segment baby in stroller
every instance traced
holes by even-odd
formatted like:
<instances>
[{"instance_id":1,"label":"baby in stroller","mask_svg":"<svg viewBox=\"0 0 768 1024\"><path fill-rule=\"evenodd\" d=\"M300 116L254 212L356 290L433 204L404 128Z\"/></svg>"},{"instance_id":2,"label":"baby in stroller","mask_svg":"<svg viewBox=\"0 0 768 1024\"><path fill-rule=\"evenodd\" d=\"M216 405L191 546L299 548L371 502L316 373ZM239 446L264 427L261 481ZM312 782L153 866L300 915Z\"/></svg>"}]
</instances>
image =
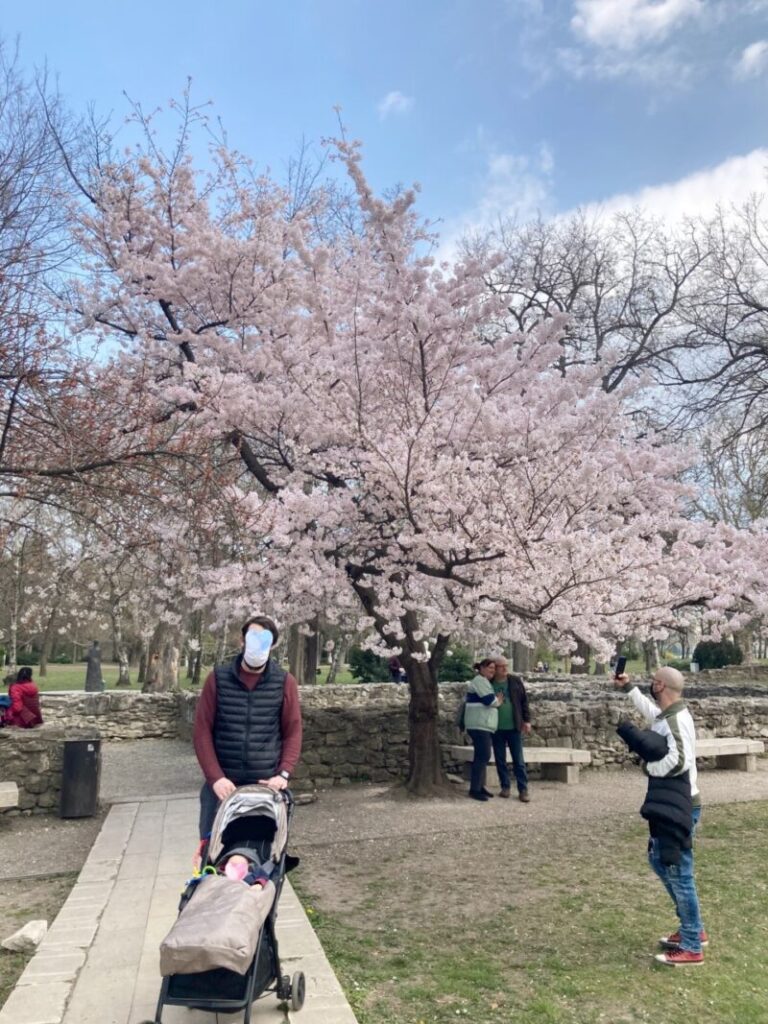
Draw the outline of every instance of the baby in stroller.
<instances>
[{"instance_id":1,"label":"baby in stroller","mask_svg":"<svg viewBox=\"0 0 768 1024\"><path fill-rule=\"evenodd\" d=\"M246 884L264 886L268 879L266 872L260 867L256 867L253 861L241 854L233 854L223 862L223 874L231 880L242 881Z\"/></svg>"}]
</instances>

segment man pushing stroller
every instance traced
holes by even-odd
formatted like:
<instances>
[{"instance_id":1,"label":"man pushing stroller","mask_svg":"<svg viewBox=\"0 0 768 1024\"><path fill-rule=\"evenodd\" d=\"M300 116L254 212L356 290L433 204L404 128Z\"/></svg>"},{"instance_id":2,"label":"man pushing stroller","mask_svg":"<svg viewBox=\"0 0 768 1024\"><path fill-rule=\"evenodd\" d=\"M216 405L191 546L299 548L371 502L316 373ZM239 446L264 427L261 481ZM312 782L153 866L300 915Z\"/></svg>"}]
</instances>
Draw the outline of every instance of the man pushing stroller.
<instances>
[{"instance_id":1,"label":"man pushing stroller","mask_svg":"<svg viewBox=\"0 0 768 1024\"><path fill-rule=\"evenodd\" d=\"M269 655L279 639L278 629L270 617L252 616L242 626L241 652L229 663L215 667L206 679L197 708L194 726L194 748L205 778L200 794L199 834L202 841L209 836L219 804L230 796L238 786L263 782L275 791L285 790L300 755L302 736L302 724L297 680Z\"/></svg>"}]
</instances>

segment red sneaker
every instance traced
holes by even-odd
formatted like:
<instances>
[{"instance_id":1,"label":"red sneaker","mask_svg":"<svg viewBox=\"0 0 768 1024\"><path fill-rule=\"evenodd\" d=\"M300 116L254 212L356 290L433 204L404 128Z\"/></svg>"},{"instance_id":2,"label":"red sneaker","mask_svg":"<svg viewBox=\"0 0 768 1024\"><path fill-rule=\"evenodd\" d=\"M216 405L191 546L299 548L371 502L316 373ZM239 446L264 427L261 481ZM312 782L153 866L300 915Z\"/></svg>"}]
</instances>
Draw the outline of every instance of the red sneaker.
<instances>
[{"instance_id":1,"label":"red sneaker","mask_svg":"<svg viewBox=\"0 0 768 1024\"><path fill-rule=\"evenodd\" d=\"M682 966L694 966L704 964L704 957L702 952L693 952L681 949L677 949L655 955L655 960L665 965L673 967Z\"/></svg>"},{"instance_id":2,"label":"red sneaker","mask_svg":"<svg viewBox=\"0 0 768 1024\"><path fill-rule=\"evenodd\" d=\"M660 938L659 944L663 949L675 950L680 948L681 942L681 934L679 930L671 934ZM700 933L700 940L702 948L706 948L709 944L708 939L708 935L703 929Z\"/></svg>"}]
</instances>

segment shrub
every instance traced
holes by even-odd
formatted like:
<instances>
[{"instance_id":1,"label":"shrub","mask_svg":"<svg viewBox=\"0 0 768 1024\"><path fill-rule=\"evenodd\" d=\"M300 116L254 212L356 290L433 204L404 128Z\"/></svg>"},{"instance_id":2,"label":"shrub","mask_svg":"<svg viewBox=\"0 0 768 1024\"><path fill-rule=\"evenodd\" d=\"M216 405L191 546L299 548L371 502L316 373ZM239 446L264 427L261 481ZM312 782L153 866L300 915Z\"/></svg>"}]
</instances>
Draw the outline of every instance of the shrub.
<instances>
[{"instance_id":1,"label":"shrub","mask_svg":"<svg viewBox=\"0 0 768 1024\"><path fill-rule=\"evenodd\" d=\"M688 672L690 669L690 661L693 659L677 658L669 659L664 662L665 666L671 667L681 671Z\"/></svg>"},{"instance_id":2,"label":"shrub","mask_svg":"<svg viewBox=\"0 0 768 1024\"><path fill-rule=\"evenodd\" d=\"M712 641L706 640L698 643L693 653L692 660L698 663L700 669L721 668L730 665L742 664L743 658L743 652L735 643L729 640Z\"/></svg>"},{"instance_id":3,"label":"shrub","mask_svg":"<svg viewBox=\"0 0 768 1024\"><path fill-rule=\"evenodd\" d=\"M356 647L352 647L349 652L348 661L353 677L364 683L390 681L390 675L386 661L370 651Z\"/></svg>"},{"instance_id":4,"label":"shrub","mask_svg":"<svg viewBox=\"0 0 768 1024\"><path fill-rule=\"evenodd\" d=\"M33 667L39 664L40 656L40 652L32 650L30 651L23 651L18 654L17 661L18 667L25 666Z\"/></svg>"},{"instance_id":5,"label":"shrub","mask_svg":"<svg viewBox=\"0 0 768 1024\"><path fill-rule=\"evenodd\" d=\"M446 654L442 662L438 675L438 682L460 682L467 681L473 678L475 674L471 654L467 649L457 645L450 654Z\"/></svg>"}]
</instances>

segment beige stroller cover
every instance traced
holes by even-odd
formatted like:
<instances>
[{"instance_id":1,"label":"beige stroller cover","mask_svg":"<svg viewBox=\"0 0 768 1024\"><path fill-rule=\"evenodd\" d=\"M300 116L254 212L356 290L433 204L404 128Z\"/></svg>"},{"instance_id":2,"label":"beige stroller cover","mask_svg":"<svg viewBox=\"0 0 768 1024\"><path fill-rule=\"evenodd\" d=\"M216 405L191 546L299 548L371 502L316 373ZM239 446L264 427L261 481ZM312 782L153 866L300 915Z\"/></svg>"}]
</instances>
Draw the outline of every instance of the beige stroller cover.
<instances>
[{"instance_id":1,"label":"beige stroller cover","mask_svg":"<svg viewBox=\"0 0 768 1024\"><path fill-rule=\"evenodd\" d=\"M226 968L242 975L246 973L255 955L261 930L276 898L276 888L273 882L252 886L219 875L204 874L160 947L160 967L162 976L197 973L218 968ZM207 863L215 865L225 851L223 838L227 826L236 819L251 817L268 818L274 823L274 837L271 843L269 860L275 865L279 862L287 840L287 811L284 798L265 786L253 785L238 788L220 807L215 820L209 845Z\"/></svg>"},{"instance_id":2,"label":"beige stroller cover","mask_svg":"<svg viewBox=\"0 0 768 1024\"><path fill-rule=\"evenodd\" d=\"M252 886L221 876L205 875L198 884L194 895L186 905L160 947L160 969L162 975L198 973L218 968L226 968L242 975L246 973L255 955L261 929L275 899L275 886L270 880L264 887Z\"/></svg>"}]
</instances>

